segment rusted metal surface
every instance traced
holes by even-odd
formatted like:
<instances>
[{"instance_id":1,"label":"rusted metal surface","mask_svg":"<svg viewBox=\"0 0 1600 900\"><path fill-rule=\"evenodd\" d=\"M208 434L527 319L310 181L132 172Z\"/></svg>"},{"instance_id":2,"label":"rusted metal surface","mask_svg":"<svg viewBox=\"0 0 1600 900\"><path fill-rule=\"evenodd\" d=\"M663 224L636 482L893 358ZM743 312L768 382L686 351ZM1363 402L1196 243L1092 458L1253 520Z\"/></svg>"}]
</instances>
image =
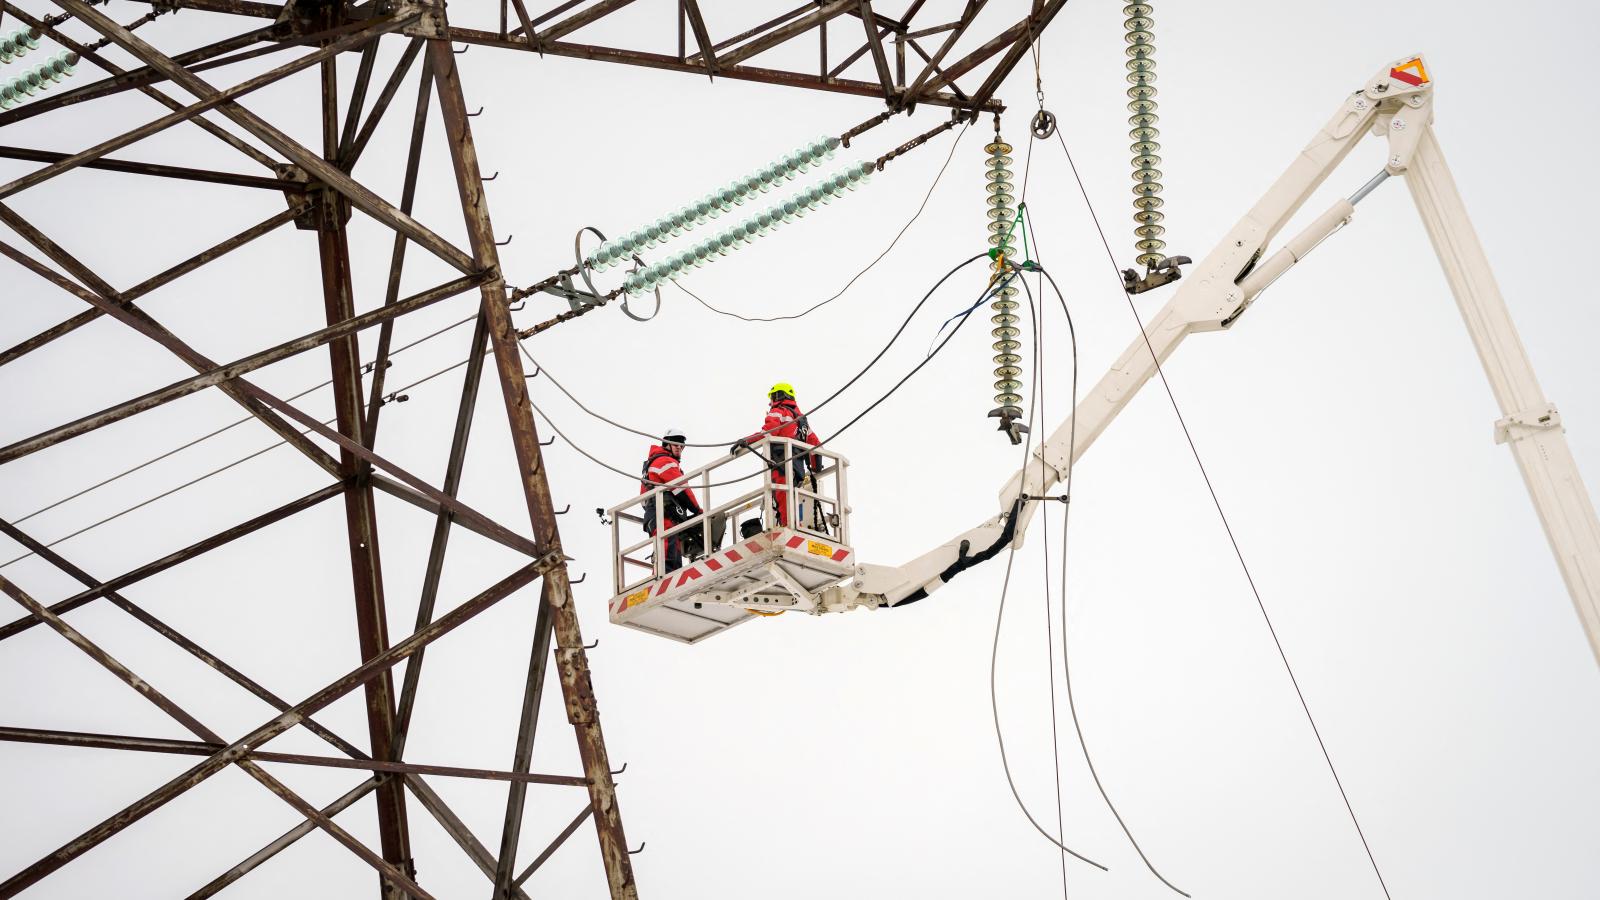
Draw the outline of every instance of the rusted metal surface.
<instances>
[{"instance_id":1,"label":"rusted metal surface","mask_svg":"<svg viewBox=\"0 0 1600 900\"><path fill-rule=\"evenodd\" d=\"M548 574L543 589L544 600L552 607L556 642L562 652L571 654L571 663L560 668L560 682L570 711L575 703L585 703L589 713L581 719L569 716L576 734L593 807L603 863L613 900L631 900L637 893L598 714L593 707L582 637L564 561ZM502 280L483 285L482 300L530 521L538 546L560 557L560 537L513 325ZM486 269L499 271L497 250L459 78L449 42L431 41L427 51L433 64L444 125L455 168L462 209L475 261Z\"/></svg>"},{"instance_id":2,"label":"rusted metal surface","mask_svg":"<svg viewBox=\"0 0 1600 900\"><path fill-rule=\"evenodd\" d=\"M549 595L550 584L547 580L542 590L541 602L535 626L522 705L512 771L521 773L528 771L534 746L546 672L550 654L552 606ZM495 875L495 898L509 898L525 809L526 793L524 785L515 783L510 786L503 826L498 868Z\"/></svg>"},{"instance_id":3,"label":"rusted metal surface","mask_svg":"<svg viewBox=\"0 0 1600 900\"><path fill-rule=\"evenodd\" d=\"M952 107L960 118L1003 108L993 92L1064 3L1033 0L1030 14L953 63L946 60L986 2L970 0L954 22L914 24L924 0L885 10L889 0L813 0L726 38L727 7L679 0L676 55L596 45L583 36L635 0L565 0L531 15L523 0L500 0L498 31L456 26L437 0L256 2L252 0L138 0L199 15L246 17L243 31L178 51L166 52L82 0L52 1L135 59L127 70L61 32L62 16L45 21L2 0L0 14L37 28L105 73L102 79L0 113L0 126L139 91L160 103L168 113L89 148L0 148L0 157L42 165L0 188L1 200L77 168L284 193L283 211L119 292L83 260L2 203L0 216L37 254L0 242L0 256L88 305L83 311L0 352L1 366L107 316L182 359L196 375L0 449L0 464L214 385L337 482L103 582L10 523L0 520L0 532L83 585L78 593L45 606L28 598L23 616L0 627L0 641L45 623L195 734L192 741L0 727L0 740L194 755L199 764L0 884L0 898L11 897L227 766L237 766L300 813L301 822L190 895L212 897L314 830L324 831L379 873L380 897L430 896L414 879L406 804L426 810L483 874L496 898L529 900L522 884L592 818L608 888L614 899L637 896L593 688L508 304L539 287L507 293L467 113L465 92L447 40L880 99L892 114L920 104ZM344 497L360 666L294 705L121 593L123 589L337 496ZM429 645L491 605L542 576L517 736L509 770L430 765L403 760ZM223 366L152 318L135 302L204 268L237 264L228 254L291 221L317 234L325 326ZM376 452L392 336L400 318L476 286L480 312L468 352L448 459L437 487ZM278 712L271 720L233 742L216 734L62 620L61 615L100 598ZM474 413L491 351L509 426L532 539L459 501ZM388 647L376 488L435 517L413 635ZM436 614L451 534L460 526L534 560L443 616ZM469 240L464 249L412 218L423 172L423 138L434 115L442 120ZM248 375L299 352L327 346L336 415L331 428L252 382ZM313 150L235 101L315 66L321 72L321 144ZM182 122L204 130L268 172L258 174L118 158L116 151ZM391 204L352 174L366 154L407 146L381 127L419 58L423 61L399 201ZM497 857L424 780L438 776L505 781L508 793ZM543 691L552 662L582 764L582 775L530 774ZM515 871L530 786L583 787L584 807L524 870ZM365 770L373 776L319 810L261 768L267 763ZM355 270L346 230L354 209L393 233L382 302L358 313L357 302L384 277ZM370 752L313 719L313 714L357 687L365 694ZM412 243L444 261L464 277L404 299L399 290ZM763 67L756 57L814 33L821 61L813 72ZM368 848L332 819L374 793L378 843ZM329 755L272 752L261 744L299 725L332 747ZM225 87L197 77L285 51L301 55ZM379 39L406 43L392 70L378 70ZM380 326L375 358L363 367L357 332ZM828 65L828 22L854 52ZM336 62L353 51L354 86L336 84ZM389 672L402 659L410 659L398 697ZM535 334L596 306L524 329ZM944 37L932 55L916 42L936 35ZM842 76L862 69L870 56L868 80ZM859 20L863 36L833 20ZM921 59L908 81L907 54ZM0 577L0 593L22 591Z\"/></svg>"},{"instance_id":4,"label":"rusted metal surface","mask_svg":"<svg viewBox=\"0 0 1600 900\"><path fill-rule=\"evenodd\" d=\"M48 610L59 615L168 569L208 551L224 545L342 493L343 484L334 484L316 491L152 562L51 605ZM55 556L49 550L23 533L10 523L0 520L0 531L47 559ZM0 626L0 642L37 624L39 620L31 615Z\"/></svg>"},{"instance_id":5,"label":"rusted metal surface","mask_svg":"<svg viewBox=\"0 0 1600 900\"><path fill-rule=\"evenodd\" d=\"M561 557L551 553L517 571L422 629L307 698L99 823L0 884L0 898L11 897L92 849L244 756L254 748L300 723L304 719L381 674L429 643L445 635L540 576L557 569ZM9 583L0 578L0 587L10 594ZM43 607L30 609L37 615Z\"/></svg>"},{"instance_id":6,"label":"rusted metal surface","mask_svg":"<svg viewBox=\"0 0 1600 900\"><path fill-rule=\"evenodd\" d=\"M592 807L586 806L551 842L530 864L527 868L514 879L513 887L519 886L523 883L564 844L593 813Z\"/></svg>"},{"instance_id":7,"label":"rusted metal surface","mask_svg":"<svg viewBox=\"0 0 1600 900\"><path fill-rule=\"evenodd\" d=\"M284 184L275 178L143 162L103 158L83 164L84 168L96 169L241 187L248 187L281 191L286 189ZM16 147L0 147L0 158L49 163L57 163L69 158L69 154Z\"/></svg>"},{"instance_id":8,"label":"rusted metal surface","mask_svg":"<svg viewBox=\"0 0 1600 900\"><path fill-rule=\"evenodd\" d=\"M388 626L376 510L370 481L364 477L370 465L342 446L338 462L345 481L344 504L359 657L364 662L379 656L388 645ZM349 211L343 197L325 190L318 196L315 214L326 318L331 329L355 316L349 244L345 226ZM354 331L347 331L327 343L338 433L365 447L360 349ZM410 876L415 876L404 790L396 780L388 779L379 784L376 796L378 829L383 860ZM371 757L382 762L395 760L391 746L395 719L393 674L386 670L363 685ZM340 148L337 66L331 59L321 65L323 157L330 164L337 164ZM379 886L382 897L399 898L403 885L389 878ZM386 305L380 312L394 314L402 305ZM370 77L370 55L363 55L368 64L363 71ZM359 112L358 104L350 109L352 120ZM364 93L364 87L357 85L357 95Z\"/></svg>"},{"instance_id":9,"label":"rusted metal surface","mask_svg":"<svg viewBox=\"0 0 1600 900\"><path fill-rule=\"evenodd\" d=\"M152 391L134 399L0 448L0 464L14 460L212 386L221 386L272 363L323 345L338 346L353 339L354 333L383 321L458 295L477 286L484 280L482 276L467 276L421 293L398 303L337 321L322 329L245 358ZM9 210L0 203L0 221L10 222Z\"/></svg>"},{"instance_id":10,"label":"rusted metal surface","mask_svg":"<svg viewBox=\"0 0 1600 900\"><path fill-rule=\"evenodd\" d=\"M350 769L387 773L433 775L519 783L585 787L587 781L580 777L462 767L393 762L254 750L245 754L243 758L266 763L278 763ZM211 756L224 748L222 743L68 731L24 728L0 725L0 741L198 756Z\"/></svg>"}]
</instances>

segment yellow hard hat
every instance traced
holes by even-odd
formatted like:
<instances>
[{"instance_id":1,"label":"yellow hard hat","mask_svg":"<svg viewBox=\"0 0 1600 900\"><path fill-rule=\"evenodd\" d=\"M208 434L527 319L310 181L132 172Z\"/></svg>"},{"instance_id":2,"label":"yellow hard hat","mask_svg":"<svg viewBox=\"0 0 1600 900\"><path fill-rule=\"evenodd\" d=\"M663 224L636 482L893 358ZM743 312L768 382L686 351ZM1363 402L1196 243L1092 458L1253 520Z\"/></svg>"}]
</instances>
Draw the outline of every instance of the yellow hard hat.
<instances>
[{"instance_id":1,"label":"yellow hard hat","mask_svg":"<svg viewBox=\"0 0 1600 900\"><path fill-rule=\"evenodd\" d=\"M775 384L769 389L768 394L769 398L780 392L786 393L792 398L796 396L795 390L791 384L784 382L780 382Z\"/></svg>"}]
</instances>

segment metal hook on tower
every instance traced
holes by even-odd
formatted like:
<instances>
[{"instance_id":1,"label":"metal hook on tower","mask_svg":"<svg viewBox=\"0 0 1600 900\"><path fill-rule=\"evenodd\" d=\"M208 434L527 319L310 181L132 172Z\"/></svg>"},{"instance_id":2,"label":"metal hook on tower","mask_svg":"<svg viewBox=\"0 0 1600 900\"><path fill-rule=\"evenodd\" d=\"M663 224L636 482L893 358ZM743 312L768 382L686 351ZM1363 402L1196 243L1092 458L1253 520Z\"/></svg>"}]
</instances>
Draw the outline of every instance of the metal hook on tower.
<instances>
[{"instance_id":1,"label":"metal hook on tower","mask_svg":"<svg viewBox=\"0 0 1600 900\"><path fill-rule=\"evenodd\" d=\"M484 108L485 107L481 106L477 111L468 113L466 115L467 118L471 118L480 116L484 112Z\"/></svg>"},{"instance_id":2,"label":"metal hook on tower","mask_svg":"<svg viewBox=\"0 0 1600 900\"><path fill-rule=\"evenodd\" d=\"M495 246L499 247L508 246L514 239L514 234L510 234L504 241L496 241Z\"/></svg>"}]
</instances>

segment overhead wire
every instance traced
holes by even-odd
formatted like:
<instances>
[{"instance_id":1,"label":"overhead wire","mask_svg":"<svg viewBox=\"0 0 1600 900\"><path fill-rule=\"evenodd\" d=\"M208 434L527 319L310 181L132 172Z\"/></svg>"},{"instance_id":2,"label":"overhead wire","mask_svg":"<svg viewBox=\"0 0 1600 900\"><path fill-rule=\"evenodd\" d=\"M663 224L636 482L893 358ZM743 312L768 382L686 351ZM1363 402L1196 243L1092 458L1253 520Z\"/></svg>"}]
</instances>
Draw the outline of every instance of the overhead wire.
<instances>
[{"instance_id":1,"label":"overhead wire","mask_svg":"<svg viewBox=\"0 0 1600 900\"><path fill-rule=\"evenodd\" d=\"M45 544L47 549L104 525L157 501L213 477L286 444L288 440L279 440L167 490L129 506ZM223 432L239 424L249 418L231 424L167 453L136 466L95 486L100 487L158 460ZM394 395L417 387L465 364L468 360L462 360L396 389ZM476 318L474 315L392 351L391 356ZM1 569L35 555L32 551L0 564ZM288 398L292 400L330 384L331 380ZM335 421L336 416L322 420L321 424L327 425ZM41 509L30 515L16 520L15 525L45 509ZM309 434L311 429L301 429L300 434ZM80 496L91 488L73 496Z\"/></svg>"},{"instance_id":2,"label":"overhead wire","mask_svg":"<svg viewBox=\"0 0 1600 900\"><path fill-rule=\"evenodd\" d=\"M219 428L108 477L101 481L37 509L14 520L11 524L18 525L34 517L134 473L153 464L222 434L240 425L253 420L254 416L245 416ZM475 315L460 320L391 351L390 357L434 338L475 319ZM286 402L291 402L332 384L332 378L285 398Z\"/></svg>"},{"instance_id":3,"label":"overhead wire","mask_svg":"<svg viewBox=\"0 0 1600 900\"><path fill-rule=\"evenodd\" d=\"M280 441L260 449L159 494L122 509L45 545L51 547L99 527L149 504L206 480L288 442ZM839 437L844 431L855 424L895 393L913 376L925 366L939 350L944 347L960 328L959 323L934 352L921 361L879 398L851 419L828 439L817 446L824 445ZM614 473L633 480L637 479L637 475L607 463L592 453L561 430L545 411L534 404L533 408L567 444L591 462ZM182 447L140 464L74 496L80 496L96 487L100 487L181 450L228 430L246 419L232 424L188 443ZM911 316L908 316L894 336L864 369L831 396L827 400L838 396L846 388L853 384L884 355L910 322ZM431 373L424 377L394 390L392 394L398 394L421 385L464 365L468 361L463 359ZM475 319L476 314L458 321L392 351L391 356ZM930 298L935 290L959 270L979 258L975 256L948 272L920 302L913 310L912 315ZM706 487L721 486L738 483L762 475L769 467L763 460L763 465L750 474L726 481L705 485ZM34 555L30 552L0 564L1 569ZM294 396L299 397L332 383L331 379ZM536 369L543 373L542 368L534 361ZM334 419L324 420L322 424L327 424ZM61 504L62 500L48 508ZM28 515L36 515L42 509ZM563 387L562 393L567 393ZM578 402L574 396L574 402Z\"/></svg>"},{"instance_id":4,"label":"overhead wire","mask_svg":"<svg viewBox=\"0 0 1600 900\"><path fill-rule=\"evenodd\" d=\"M991 650L991 660L989 681L992 719L1004 776L1016 803L1027 820L1040 835L1064 852L1103 871L1110 871L1106 866L1089 858L1064 844L1064 830L1059 837L1050 834L1037 820L1022 797L1011 769L998 710L997 674L1000 638L1016 554L1016 545L1008 547L1007 562L997 607L994 635ZM1025 472L1030 464L1033 446L1033 430L1029 428L1022 449L1022 468ZM1033 424L1037 403L1037 392L1028 402L1027 421ZM1037 364L1039 355L1038 330L1034 328L1033 355ZM1029 291L1030 313L1037 323L1037 310Z\"/></svg>"},{"instance_id":5,"label":"overhead wire","mask_svg":"<svg viewBox=\"0 0 1600 900\"><path fill-rule=\"evenodd\" d=\"M815 446L820 448L829 444L840 437L850 428L860 421L893 395L908 381L930 362L955 337L977 306L973 306L963 315L956 327L949 332L940 344L936 347L876 400L849 420L842 426L833 432L829 438L822 440ZM530 401L530 405L557 433L565 441L587 459L608 470L634 481L639 480L639 475L624 470L605 462L580 446L555 425L547 413ZM742 482L761 475L774 464L764 462L763 467L749 474L724 481L690 485L692 487L701 487L705 488L725 486ZM964 262L962 266L974 261L980 257L976 256ZM986 294L991 286L985 286ZM646 432L634 432L649 436ZM875 359L881 358L882 350ZM944 277L949 277L956 269ZM865 369L855 377L865 373ZM709 446L722 446L720 443ZM846 386L855 381L853 378ZM699 446L690 444L685 446ZM835 397L840 392L835 392Z\"/></svg>"},{"instance_id":6,"label":"overhead wire","mask_svg":"<svg viewBox=\"0 0 1600 900\"><path fill-rule=\"evenodd\" d=\"M1047 673L1051 730L1052 760L1059 835L1065 836L1056 688L1054 673L1054 645L1048 587L1048 552L1044 560L1046 572L1046 589L1043 606L1046 620ZM1049 421L1044 357L1041 349L1045 344L1044 322L1047 316L1036 308L1030 291L1030 310L1034 323L1033 356L1033 382L1041 426ZM1025 203L1031 175L1032 154L1038 139L1030 127L1025 158L1018 213L1025 220L1021 228L1024 261L1039 262L1034 258L1033 247L1037 247L1037 235L1029 236L1033 226ZM1043 111L1043 92L1040 56L1041 33L1035 36L1030 48L1035 70L1035 84L1040 110ZM1068 878L1065 854L1059 854L1063 900L1068 898ZM1073 345L1074 399L1076 394L1077 353L1075 339ZM1048 546L1048 516L1040 516L1046 530L1041 542ZM1066 629L1064 616L1061 628Z\"/></svg>"},{"instance_id":7,"label":"overhead wire","mask_svg":"<svg viewBox=\"0 0 1600 900\"><path fill-rule=\"evenodd\" d=\"M1105 787L1089 750L1075 702L1072 686L1068 647L1066 594L1067 530L1070 522L1071 500L1076 451L1076 412L1079 390L1078 356L1075 328L1066 299L1048 270L1040 267L1040 275L1050 283L1066 318L1072 355L1072 413L1069 423L1067 469L1063 483L1063 503L1060 595L1061 649L1064 691L1068 703L1069 713L1088 770L1099 793L1143 863L1156 878L1173 891L1185 897L1191 896L1166 878L1153 864L1132 832ZM1045 518L1044 540L1048 564L1048 524ZM1046 593L1048 601L1048 583Z\"/></svg>"},{"instance_id":8,"label":"overhead wire","mask_svg":"<svg viewBox=\"0 0 1600 900\"><path fill-rule=\"evenodd\" d=\"M1168 380L1131 295L1123 284L1112 250L1063 135L1056 132L1078 187L1105 249L1107 256L1142 338L1154 361L1156 371L1238 561L1299 702L1376 877L1386 898L1392 898L1372 850L1319 729L1245 558Z\"/></svg>"},{"instance_id":9,"label":"overhead wire","mask_svg":"<svg viewBox=\"0 0 1600 900\"><path fill-rule=\"evenodd\" d=\"M716 307L683 285L676 279L671 279L674 285L713 313L753 323L760 322L764 323L795 320L803 317L837 300L850 290L857 281L875 267L892 251L904 235L923 213L949 165L960 143L971 123L967 122L952 143L950 151L934 178L917 209L889 243L875 258L853 276L838 292L798 313L774 316L748 316Z\"/></svg>"},{"instance_id":10,"label":"overhead wire","mask_svg":"<svg viewBox=\"0 0 1600 900\"><path fill-rule=\"evenodd\" d=\"M811 409L809 414L814 414L825 407L854 384L878 363L900 338L920 310L948 279L967 266L987 255L980 253L965 260L950 270L936 282L912 308L891 337L863 368L826 398ZM658 433L637 428L596 412L581 401L570 391L522 345L522 353L541 375L547 376L557 389L588 415L614 427L641 437L660 438ZM684 446L703 448L726 447L739 438L710 442L686 442Z\"/></svg>"}]
</instances>

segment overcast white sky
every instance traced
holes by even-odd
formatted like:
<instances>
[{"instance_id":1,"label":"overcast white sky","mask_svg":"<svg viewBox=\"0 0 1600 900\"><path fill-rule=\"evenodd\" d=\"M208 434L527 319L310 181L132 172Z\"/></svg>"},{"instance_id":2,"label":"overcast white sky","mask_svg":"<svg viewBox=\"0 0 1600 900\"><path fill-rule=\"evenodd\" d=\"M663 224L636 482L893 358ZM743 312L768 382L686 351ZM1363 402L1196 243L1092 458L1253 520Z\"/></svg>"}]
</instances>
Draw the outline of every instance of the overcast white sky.
<instances>
[{"instance_id":1,"label":"overcast white sky","mask_svg":"<svg viewBox=\"0 0 1600 900\"><path fill-rule=\"evenodd\" d=\"M1600 894L1600 678L1509 453L1492 442L1493 399L1403 184L1393 180L1228 332L1195 336L1169 362L1170 381L1394 898L1590 898ZM1062 888L1058 854L1028 826L1006 787L991 721L989 670L1003 562L990 563L908 610L761 620L692 648L609 625L608 535L590 513L635 491L560 443L547 450L567 550L590 576L577 590L608 745L614 764L644 898L1052 896ZM1600 25L1593 3L1525 8L1486 2L1227 3L1156 4L1170 251L1202 257L1351 92L1395 57L1423 51L1437 83L1437 131L1530 354L1592 488L1600 479L1600 374L1590 347L1600 326L1587 266L1596 191L1584 161L1596 138L1591 65L1572 42ZM1198 898L1374 898L1380 891L1165 397L1142 394L1078 466L1066 605L1081 725L1111 797L1161 872ZM477 48L459 58L481 156L508 277L525 285L570 262L570 235L583 224L623 233L822 134L837 134L879 110L873 101ZM892 253L838 302L798 322L754 326L712 315L675 289L647 325L605 309L529 341L529 350L595 408L650 431L677 424L697 440L730 438L758 427L768 383L793 381L803 407L828 394L872 354L939 274L984 246L981 176L987 122L965 135L927 210ZM358 663L342 516L337 500L127 589L126 594L281 695L296 701ZM969 326L933 364L836 445L851 458L856 549L864 562L903 562L989 516L1017 455L992 428L988 338ZM283 208L275 194L81 170L15 197L14 206L121 289ZM712 303L754 314L790 313L832 293L882 248L913 212L952 147L949 135L895 163L866 189L684 280ZM183 897L298 821L288 806L229 769L28 891L26 897ZM409 761L508 768L538 591L527 589L429 650ZM160 322L216 360L236 358L322 325L314 235L283 229L141 302ZM1044 86L1122 264L1131 259L1120 3L1077 1L1061 13L1043 41ZM0 743L0 875L10 875L194 762L183 758ZM183 377L190 370L146 339L103 319L0 371L0 442L5 444ZM58 547L93 575L106 579L323 485L323 473L281 447ZM182 738L189 735L44 627L0 644L0 724ZM1058 145L1034 148L1028 197L1045 261L1068 293L1086 388L1137 333ZM998 649L1000 715L1022 798L1055 827L1042 541L1037 524L1017 562ZM0 467L0 515L11 520L238 416L234 403L210 391ZM218 732L232 738L267 720L272 710L100 602L68 619ZM1062 702L1060 755L1066 842L1111 868L1067 865L1072 898L1170 898L1139 861L1091 783ZM274 441L253 422L25 524L50 540ZM324 835L315 833L226 892L228 897L343 897L373 890L372 870ZM441 479L460 380L453 372L384 410L378 451L429 479ZM497 389L486 380L462 498L504 522L526 529ZM159 106L129 94L13 125L0 143L70 152L156 116ZM379 495L391 635L410 633L433 518ZM920 359L936 328L983 286L975 269L939 293L878 370L812 422L826 437ZM0 347L80 311L77 302L8 263L0 267ZM440 897L484 896L489 885L420 807L411 807L419 882ZM581 445L626 470L637 466L646 442L594 421L535 379L534 398ZM539 897L603 896L596 842L586 827L530 881ZM440 600L452 605L512 570L515 555L457 531ZM170 130L122 152L127 158L250 171L249 162L193 127ZM465 243L438 121L429 132L417 218ZM411 80L356 174L385 197L398 200ZM251 96L246 104L315 146L314 75L309 72ZM390 233L358 213L351 225L358 308L381 304ZM481 839L497 847L505 785L432 779ZM672 32L672 3L646 0L579 36L636 47ZM577 788L531 790L523 864L583 806ZM534 771L577 773L576 751L554 686L545 701ZM141 32L168 52L210 41L243 24L187 11ZM1072 361L1062 318L1045 320L1047 420L1066 414ZM395 387L466 356L465 326L395 358ZM1382 166L1382 145L1368 141L1305 207L1313 216ZM703 0L712 35L728 36L783 10L785 4ZM838 161L873 157L943 118L932 108L874 130ZM256 373L264 388L292 394L327 377L319 351ZM268 768L323 804L364 779L359 772ZM2 573L45 603L77 590L68 577L31 558ZM1000 92L1021 165L1033 84L1026 62ZM402 320L397 343L473 314L466 296ZM350 697L317 718L363 744L361 701ZM407 293L447 280L445 267L413 248ZM1009 0L984 11L977 40L1013 21L1027 4ZM370 800L339 819L375 846ZM328 752L303 730L273 741L272 749ZM565 307L537 297L518 316L526 326ZM931 1L917 21L942 22L960 3ZM320 417L333 412L325 391L299 404ZM146 8L114 0L110 14L125 22ZM810 42L772 61L812 59ZM6 180L36 165L0 161ZM1171 295L1139 298L1146 317Z\"/></svg>"}]
</instances>

